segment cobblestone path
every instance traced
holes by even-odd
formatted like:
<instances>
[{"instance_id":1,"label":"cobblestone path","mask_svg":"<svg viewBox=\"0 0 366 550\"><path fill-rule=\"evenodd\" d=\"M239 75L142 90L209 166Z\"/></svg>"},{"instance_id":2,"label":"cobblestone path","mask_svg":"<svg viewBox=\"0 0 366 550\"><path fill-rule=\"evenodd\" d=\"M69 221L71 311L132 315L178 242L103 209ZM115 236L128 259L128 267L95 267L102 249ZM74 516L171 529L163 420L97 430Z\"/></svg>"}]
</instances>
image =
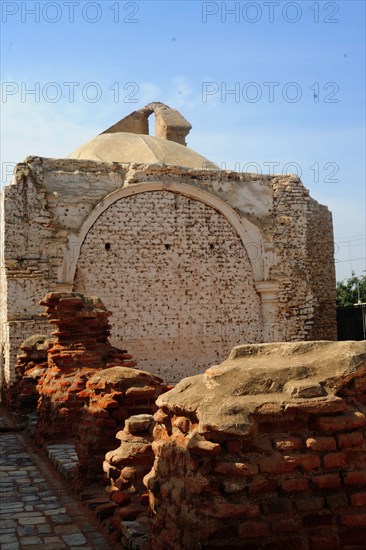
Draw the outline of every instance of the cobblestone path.
<instances>
[{"instance_id":1,"label":"cobblestone path","mask_svg":"<svg viewBox=\"0 0 366 550\"><path fill-rule=\"evenodd\" d=\"M96 549L102 550L116 548L93 519L92 515L71 493L66 484L50 464L39 454L34 452L25 434L21 433L0 433L0 550L10 550L23 549L27 550Z\"/></svg>"}]
</instances>

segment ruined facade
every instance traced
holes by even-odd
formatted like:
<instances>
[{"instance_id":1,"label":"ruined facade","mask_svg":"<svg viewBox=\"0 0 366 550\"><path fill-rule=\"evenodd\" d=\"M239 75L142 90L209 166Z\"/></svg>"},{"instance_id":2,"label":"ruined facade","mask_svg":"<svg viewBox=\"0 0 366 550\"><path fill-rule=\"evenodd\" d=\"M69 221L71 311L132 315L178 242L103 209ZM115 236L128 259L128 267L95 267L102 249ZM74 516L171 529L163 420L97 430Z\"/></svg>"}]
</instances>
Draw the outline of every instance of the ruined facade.
<instances>
[{"instance_id":1,"label":"ruined facade","mask_svg":"<svg viewBox=\"0 0 366 550\"><path fill-rule=\"evenodd\" d=\"M178 113L161 104L152 104L125 118L64 159L30 157L16 166L13 182L2 190L0 208L0 239L1 243L0 292L1 367L2 379L7 385L14 380L14 363L19 344L34 333L49 334L49 329L41 315L39 302L47 291L75 291L98 296L111 313L111 344L131 350L139 368L153 373L169 383L199 372L225 358L233 346L242 343L323 339L335 339L335 279L331 213L312 199L297 176L263 176L218 170L202 156L184 146L191 125ZM156 114L157 137L148 136L148 115Z\"/></svg>"},{"instance_id":2,"label":"ruined facade","mask_svg":"<svg viewBox=\"0 0 366 550\"><path fill-rule=\"evenodd\" d=\"M150 541L152 549L238 548L250 550L330 550L343 549L364 550L366 538L366 443L365 438L366 416L366 342L302 342L237 346L223 364L209 368L204 374L183 380L171 391L159 397L152 446L155 456L153 468L143 481L150 490L150 505L154 513Z\"/></svg>"}]
</instances>

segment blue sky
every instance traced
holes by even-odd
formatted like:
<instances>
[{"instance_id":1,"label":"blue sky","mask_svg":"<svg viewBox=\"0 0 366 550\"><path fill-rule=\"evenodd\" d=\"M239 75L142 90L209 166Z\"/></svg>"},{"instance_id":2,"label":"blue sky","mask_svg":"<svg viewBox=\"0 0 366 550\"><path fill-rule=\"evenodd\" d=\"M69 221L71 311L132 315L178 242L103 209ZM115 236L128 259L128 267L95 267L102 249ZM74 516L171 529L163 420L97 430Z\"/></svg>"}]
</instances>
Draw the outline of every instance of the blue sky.
<instances>
[{"instance_id":1,"label":"blue sky","mask_svg":"<svg viewBox=\"0 0 366 550\"><path fill-rule=\"evenodd\" d=\"M2 181L9 181L12 166L29 155L62 157L124 116L151 101L161 101L179 109L193 126L187 144L223 168L277 173L298 172L313 197L333 211L338 281L348 277L352 269L360 276L366 269L365 212L365 1L316 2L254 1L235 2L167 1L56 1L20 2L2 0L2 148L1 153Z\"/></svg>"}]
</instances>

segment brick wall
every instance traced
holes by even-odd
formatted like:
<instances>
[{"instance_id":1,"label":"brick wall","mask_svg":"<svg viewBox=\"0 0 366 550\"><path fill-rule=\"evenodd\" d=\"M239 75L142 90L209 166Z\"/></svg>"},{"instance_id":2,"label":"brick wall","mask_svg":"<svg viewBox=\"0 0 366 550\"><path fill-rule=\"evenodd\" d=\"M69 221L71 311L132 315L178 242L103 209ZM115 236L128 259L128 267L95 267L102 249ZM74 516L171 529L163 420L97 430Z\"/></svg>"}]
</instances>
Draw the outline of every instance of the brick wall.
<instances>
[{"instance_id":1,"label":"brick wall","mask_svg":"<svg viewBox=\"0 0 366 550\"><path fill-rule=\"evenodd\" d=\"M78 488L99 478L103 475L102 467L105 455L116 443L117 433L124 428L126 419L133 415L155 412L157 408L155 404L156 398L167 389L160 379L146 372L121 366L115 366L95 373L86 383L86 389L78 393L78 397L84 399L84 405L78 425L75 442L78 459L78 477L77 484ZM127 459L131 463L131 456Z\"/></svg>"},{"instance_id":2,"label":"brick wall","mask_svg":"<svg viewBox=\"0 0 366 550\"><path fill-rule=\"evenodd\" d=\"M155 373L170 383L178 381L224 359L232 347L242 342L258 342L262 340L261 300L255 289L252 269L245 249L232 225L217 211L201 202L174 193L157 191L132 196L114 203L99 217L87 235L81 249L75 281L75 290L91 295L98 295L112 313L112 343L120 346L121 338L132 351L139 367Z\"/></svg>"},{"instance_id":3,"label":"brick wall","mask_svg":"<svg viewBox=\"0 0 366 550\"><path fill-rule=\"evenodd\" d=\"M366 344L348 343L344 346L328 343L313 348L313 361L302 343L287 354L285 344L270 348L266 369L255 346L248 346L247 355L241 362L242 375L232 359L226 367L209 369L204 376L186 380L158 400L161 409L156 413L153 448L155 455L154 468L145 478L145 483L150 490L151 505L154 510L152 544L154 550L166 548L220 548L321 550L343 548L364 550L366 538L366 455L365 429L366 423ZM288 380L299 364L312 369L317 382L302 370L301 380ZM224 388L230 377L235 377L236 395ZM283 367L290 367L281 383L284 372L274 371L279 356ZM278 388L272 393L263 391L263 384L269 381ZM250 355L255 355L263 377L254 368ZM243 388L243 382L254 381L246 393ZM329 375L325 365L328 354ZM298 352L299 362L294 359Z\"/></svg>"},{"instance_id":4,"label":"brick wall","mask_svg":"<svg viewBox=\"0 0 366 550\"><path fill-rule=\"evenodd\" d=\"M47 359L48 367L38 381L37 390L40 396L38 403L38 414L36 430L36 439L41 442L56 439L67 440L75 436L84 404L84 396L79 394L85 389L87 381L99 370L114 366L120 366L133 368L135 364L125 350L114 348L108 340L110 329L108 318L110 314L99 299L95 297L86 297L79 293L48 293L40 304L46 307L45 315L50 323L56 326L56 330L51 334L56 338L48 352Z\"/></svg>"}]
</instances>

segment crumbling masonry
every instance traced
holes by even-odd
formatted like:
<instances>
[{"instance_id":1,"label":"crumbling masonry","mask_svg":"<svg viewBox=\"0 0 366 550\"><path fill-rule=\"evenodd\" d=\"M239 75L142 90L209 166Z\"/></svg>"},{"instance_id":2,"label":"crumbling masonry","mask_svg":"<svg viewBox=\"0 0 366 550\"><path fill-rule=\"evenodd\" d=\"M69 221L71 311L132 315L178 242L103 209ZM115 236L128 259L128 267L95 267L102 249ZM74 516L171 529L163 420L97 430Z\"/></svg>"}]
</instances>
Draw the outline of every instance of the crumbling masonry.
<instances>
[{"instance_id":1,"label":"crumbling masonry","mask_svg":"<svg viewBox=\"0 0 366 550\"><path fill-rule=\"evenodd\" d=\"M47 334L48 329L38 304L46 292L73 291L99 297L112 314L111 342L115 346L127 345L140 367L161 377L167 382L176 382L185 376L195 374L224 359L235 344L335 338L335 278L331 213L313 200L297 176L263 176L216 170L214 164L183 145L190 126L180 114L158 102L133 113L78 149L66 159L29 158L16 166L13 182L2 190L0 205L0 235L1 249L0 286L1 370L3 383L7 385L15 379L14 364L19 344L34 333ZM153 112L157 118L158 137L148 136L148 117Z\"/></svg>"}]
</instances>

